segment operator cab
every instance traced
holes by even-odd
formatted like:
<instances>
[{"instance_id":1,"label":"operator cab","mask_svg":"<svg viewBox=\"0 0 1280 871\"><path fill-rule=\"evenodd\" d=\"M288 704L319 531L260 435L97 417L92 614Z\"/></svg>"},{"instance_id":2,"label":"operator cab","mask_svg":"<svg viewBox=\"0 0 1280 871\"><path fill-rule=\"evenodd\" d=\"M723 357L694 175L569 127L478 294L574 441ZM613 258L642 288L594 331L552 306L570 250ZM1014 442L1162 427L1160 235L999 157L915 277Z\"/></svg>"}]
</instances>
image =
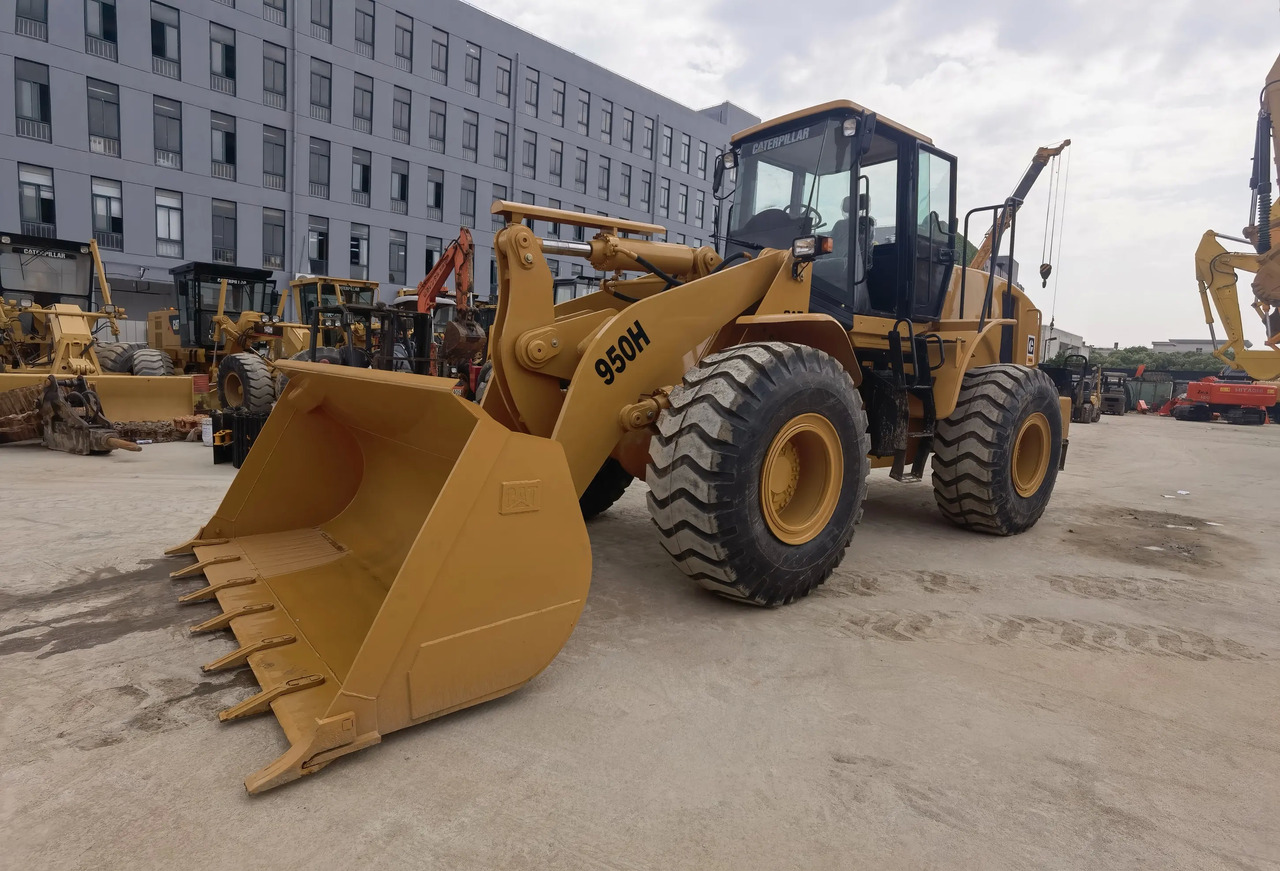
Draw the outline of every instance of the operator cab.
<instances>
[{"instance_id":1,"label":"operator cab","mask_svg":"<svg viewBox=\"0 0 1280 871\"><path fill-rule=\"evenodd\" d=\"M311 276L297 279L289 283L294 292L295 305L301 310L296 313L299 323L310 325L317 307L331 307L341 305L359 305L370 306L375 303L379 283L359 280L342 280L326 277Z\"/></svg>"},{"instance_id":2,"label":"operator cab","mask_svg":"<svg viewBox=\"0 0 1280 871\"><path fill-rule=\"evenodd\" d=\"M190 262L169 270L177 287L177 331L183 347L203 347L212 351L214 346L213 331L214 319L218 313L221 282L226 279L227 286L224 315L234 322L244 312L259 312L268 316L276 309L279 295L270 270L230 266L200 262Z\"/></svg>"},{"instance_id":3,"label":"operator cab","mask_svg":"<svg viewBox=\"0 0 1280 871\"><path fill-rule=\"evenodd\" d=\"M0 296L18 303L30 300L29 306L46 307L61 303L78 305L85 311L91 311L94 294L93 277L94 265L90 246L85 243L18 234L0 234Z\"/></svg>"},{"instance_id":4,"label":"operator cab","mask_svg":"<svg viewBox=\"0 0 1280 871\"><path fill-rule=\"evenodd\" d=\"M846 100L810 108L767 126L754 127L735 136L725 162L733 164L737 182L729 217L725 256L767 248L790 249L795 239L813 235L832 237L832 252L817 257L812 264L811 310L831 315L851 329L855 315L928 322L939 320L955 258L955 158L933 147L929 139Z\"/></svg>"}]
</instances>

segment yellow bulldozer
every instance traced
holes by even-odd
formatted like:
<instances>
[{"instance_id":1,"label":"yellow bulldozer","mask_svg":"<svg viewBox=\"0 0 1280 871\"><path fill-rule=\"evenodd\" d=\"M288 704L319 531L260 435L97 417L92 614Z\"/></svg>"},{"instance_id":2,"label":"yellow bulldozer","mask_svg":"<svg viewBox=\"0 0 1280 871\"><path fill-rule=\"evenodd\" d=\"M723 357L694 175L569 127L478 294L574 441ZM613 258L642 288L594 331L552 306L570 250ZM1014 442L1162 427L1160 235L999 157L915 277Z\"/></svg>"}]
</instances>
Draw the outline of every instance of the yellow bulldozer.
<instances>
[{"instance_id":1,"label":"yellow bulldozer","mask_svg":"<svg viewBox=\"0 0 1280 871\"><path fill-rule=\"evenodd\" d=\"M453 379L299 362L280 362L290 381L219 508L191 540L168 551L196 557L173 577L205 579L181 601L216 601L221 612L192 627L193 633L230 629L238 646L203 666L208 671L249 666L263 689L219 715L225 721L272 710L290 743L288 751L244 781L252 794L312 773L390 732L510 693L545 669L566 642L582 610L592 576L586 517L608 508L635 478L643 478L659 540L681 573L724 597L767 607L800 600L826 580L849 547L874 467L906 482L921 479L930 465L936 506L955 527L997 535L1021 534L1043 515L1065 456L1070 402L1036 366L1042 314L1020 288L991 273L956 265L955 160L920 134L851 102L838 100L780 117L738 133L716 164L716 196L733 198L721 252L658 241L662 226L503 201L491 208L507 222L495 236L499 304L490 337L491 381L479 406L453 394ZM556 304L548 257L578 257L608 275L597 292ZM992 221L992 255L1013 247L1015 202L1006 201L966 215ZM541 238L525 223L552 222L595 230L589 242Z\"/></svg>"},{"instance_id":2,"label":"yellow bulldozer","mask_svg":"<svg viewBox=\"0 0 1280 871\"><path fill-rule=\"evenodd\" d=\"M66 380L84 377L101 404L101 413L114 422L159 421L193 413L192 379L172 377L173 369L164 370L159 352L135 354L122 365L123 350L136 351L139 346L101 341L100 332L105 325L113 339L120 335L118 322L126 313L114 304L95 241L79 242L13 234L0 234L0 393L31 387L43 391L49 375ZM96 308L93 303L95 287L101 302Z\"/></svg>"}]
</instances>

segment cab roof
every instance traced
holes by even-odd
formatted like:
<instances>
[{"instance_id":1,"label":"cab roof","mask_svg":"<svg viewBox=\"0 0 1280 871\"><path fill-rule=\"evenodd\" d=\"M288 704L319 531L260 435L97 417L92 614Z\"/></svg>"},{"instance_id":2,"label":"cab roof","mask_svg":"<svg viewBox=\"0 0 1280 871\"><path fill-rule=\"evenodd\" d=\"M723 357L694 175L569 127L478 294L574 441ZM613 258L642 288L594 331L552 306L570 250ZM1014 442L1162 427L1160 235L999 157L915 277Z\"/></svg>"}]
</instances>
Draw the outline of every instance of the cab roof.
<instances>
[{"instance_id":1,"label":"cab roof","mask_svg":"<svg viewBox=\"0 0 1280 871\"><path fill-rule=\"evenodd\" d=\"M835 100L803 109L765 121L732 135L730 142L734 144L763 132L806 118L820 116L843 110L865 114L872 111L850 100ZM932 139L908 127L877 113L877 125L884 125L929 145L933 144Z\"/></svg>"}]
</instances>

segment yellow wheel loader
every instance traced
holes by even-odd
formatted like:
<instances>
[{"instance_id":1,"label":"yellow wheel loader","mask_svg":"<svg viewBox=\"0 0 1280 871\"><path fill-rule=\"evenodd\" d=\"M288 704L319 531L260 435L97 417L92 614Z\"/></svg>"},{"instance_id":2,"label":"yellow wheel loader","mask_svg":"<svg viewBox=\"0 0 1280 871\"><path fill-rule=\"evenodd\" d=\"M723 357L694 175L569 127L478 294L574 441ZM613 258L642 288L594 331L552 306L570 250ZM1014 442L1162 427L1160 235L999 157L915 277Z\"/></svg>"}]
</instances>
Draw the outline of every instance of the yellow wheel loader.
<instances>
[{"instance_id":1,"label":"yellow wheel loader","mask_svg":"<svg viewBox=\"0 0 1280 871\"><path fill-rule=\"evenodd\" d=\"M101 341L100 330L105 324L113 338L120 336L117 322L126 313L113 303L95 240L87 243L13 234L0 234L0 393L32 386L43 390L49 374L61 379L85 377L106 416L115 422L164 420L193 413L192 379L172 377L173 369L113 368L125 348L134 352L136 346ZM102 303L95 309L93 299L95 285Z\"/></svg>"},{"instance_id":2,"label":"yellow wheel loader","mask_svg":"<svg viewBox=\"0 0 1280 871\"><path fill-rule=\"evenodd\" d=\"M591 555L584 515L606 509L633 478L644 478L659 539L681 572L723 596L767 607L802 598L829 577L851 540L873 466L901 480L920 479L931 459L934 496L943 515L958 527L999 535L1023 532L1042 516L1064 456L1070 403L1036 367L1041 314L1016 285L956 264L955 160L918 133L843 100L807 109L743 131L717 163L718 181L735 186L724 252L655 241L661 226L506 202L492 206L507 222L494 240L500 291L490 338L491 379L480 406L454 395L452 379L298 362L280 362L290 381L218 510L191 540L169 551L196 557L172 577L205 580L180 600L218 603L191 631L231 630L238 645L204 665L206 671L249 666L263 689L219 715L225 721L272 710L284 729L290 749L244 781L251 794L297 779L394 731L509 693L546 668L573 631L591 584ZM580 257L609 276L597 292L556 304L547 257ZM554 222L597 230L589 242L541 238L525 223ZM989 208L998 256L1012 201Z\"/></svg>"}]
</instances>

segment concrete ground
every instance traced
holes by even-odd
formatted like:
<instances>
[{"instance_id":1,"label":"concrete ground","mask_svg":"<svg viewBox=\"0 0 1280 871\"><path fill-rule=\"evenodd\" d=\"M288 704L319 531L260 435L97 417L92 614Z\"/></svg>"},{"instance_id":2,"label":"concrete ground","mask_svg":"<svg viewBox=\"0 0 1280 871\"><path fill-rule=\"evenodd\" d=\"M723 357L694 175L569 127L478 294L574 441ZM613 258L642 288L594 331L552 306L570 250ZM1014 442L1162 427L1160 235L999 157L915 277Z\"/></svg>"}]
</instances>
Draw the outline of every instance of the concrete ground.
<instances>
[{"instance_id":1,"label":"concrete ground","mask_svg":"<svg viewBox=\"0 0 1280 871\"><path fill-rule=\"evenodd\" d=\"M159 551L189 536L216 506L233 473L195 444L164 445L106 458L77 458L31 448L0 452L5 499L0 584L0 868L141 868L580 869L1063 868L1280 868L1280 588L1274 519L1280 514L1280 426L1248 428L1132 416L1074 428L1069 463L1043 521L1023 536L997 540L951 529L933 509L930 489L874 475L865 517L846 560L826 586L799 604L770 612L731 604L694 588L669 563L652 533L639 484L590 528L596 562L591 597L575 634L550 668L519 693L390 737L303 780L260 796L246 796L241 779L285 749L272 716L219 725L215 714L255 690L248 672L203 676L198 667L233 647L228 633L189 637L184 627L217 611L210 605L180 607Z\"/></svg>"}]
</instances>

